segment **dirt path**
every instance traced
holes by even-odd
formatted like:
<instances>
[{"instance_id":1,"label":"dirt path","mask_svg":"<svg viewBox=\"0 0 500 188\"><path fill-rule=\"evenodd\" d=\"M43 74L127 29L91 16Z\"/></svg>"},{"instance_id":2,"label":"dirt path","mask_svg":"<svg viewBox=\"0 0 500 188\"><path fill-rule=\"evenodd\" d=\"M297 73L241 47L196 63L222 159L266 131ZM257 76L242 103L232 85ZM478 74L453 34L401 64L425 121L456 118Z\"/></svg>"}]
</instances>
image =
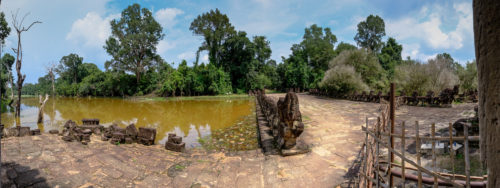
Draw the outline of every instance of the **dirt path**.
<instances>
[{"instance_id":1,"label":"dirt path","mask_svg":"<svg viewBox=\"0 0 500 188\"><path fill-rule=\"evenodd\" d=\"M117 146L100 140L96 135L87 146L74 142L64 142L58 136L46 134L40 136L20 137L13 137L2 139L2 183L5 188L14 183L21 187L30 185L44 187L172 187L333 187L344 182L350 174L349 169L355 161L362 143L361 125L365 124L365 117L376 117L378 104L332 99L299 94L300 107L305 125L305 131L298 141L311 145L312 153L288 157L272 156L265 156L258 150L233 153L210 153L200 148L189 150L185 153L177 153L165 150L162 145L146 146L135 144ZM285 96L281 94L271 94L275 97Z\"/></svg>"}]
</instances>

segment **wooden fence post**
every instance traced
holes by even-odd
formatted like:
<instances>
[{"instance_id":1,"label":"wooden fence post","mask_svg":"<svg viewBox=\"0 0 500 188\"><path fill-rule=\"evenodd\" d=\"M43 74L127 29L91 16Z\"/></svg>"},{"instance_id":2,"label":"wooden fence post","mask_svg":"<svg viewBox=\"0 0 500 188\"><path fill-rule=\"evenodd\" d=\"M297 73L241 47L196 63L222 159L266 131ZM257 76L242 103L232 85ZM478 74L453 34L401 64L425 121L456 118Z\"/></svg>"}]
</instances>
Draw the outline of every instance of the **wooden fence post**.
<instances>
[{"instance_id":1,"label":"wooden fence post","mask_svg":"<svg viewBox=\"0 0 500 188\"><path fill-rule=\"evenodd\" d=\"M392 163L394 161L389 160L388 166L387 169L388 173L389 181L388 180L389 187L393 187L393 185L391 185L392 174L391 170L393 169L391 169ZM387 146L390 147L391 140L392 138L391 134L388 134L388 142ZM393 155L391 150L389 148L388 151L388 159L391 159L391 155ZM388 123L388 130L391 130L392 126L390 120Z\"/></svg>"},{"instance_id":2,"label":"wooden fence post","mask_svg":"<svg viewBox=\"0 0 500 188\"><path fill-rule=\"evenodd\" d=\"M365 129L366 127L365 136L365 148L364 157L365 161L364 168L364 172L366 176L368 175L367 171L368 169L368 165L367 167L368 163L368 117L366 117L366 122ZM366 187L368 186L368 182L367 179L369 178L365 177L364 179L365 179L364 183Z\"/></svg>"},{"instance_id":3,"label":"wooden fence post","mask_svg":"<svg viewBox=\"0 0 500 188\"><path fill-rule=\"evenodd\" d=\"M470 168L469 153L469 149L468 132L468 128L469 124L464 124L464 155L465 165L466 183L466 187L469 188L470 188Z\"/></svg>"},{"instance_id":4,"label":"wooden fence post","mask_svg":"<svg viewBox=\"0 0 500 188\"><path fill-rule=\"evenodd\" d=\"M432 123L431 129L431 133L432 141L431 139L432 147L432 164L434 173L438 172L437 171L436 159L435 148L436 141L435 138L435 123ZM434 188L437 188L438 186L438 182L437 177L434 177Z\"/></svg>"},{"instance_id":5,"label":"wooden fence post","mask_svg":"<svg viewBox=\"0 0 500 188\"><path fill-rule=\"evenodd\" d=\"M402 187L405 188L405 183L406 179L405 174L405 163L404 159L405 155L405 123L403 120L402 125L401 132L402 137L401 138L401 149L402 155L401 162L402 168L401 166L402 176Z\"/></svg>"},{"instance_id":6,"label":"wooden fence post","mask_svg":"<svg viewBox=\"0 0 500 188\"><path fill-rule=\"evenodd\" d=\"M455 170L454 161L455 155L454 153L455 151L453 147L453 142L454 144L453 137L453 129L451 121L449 124L449 136L450 140L449 141L450 147L449 152L450 150L450 155L452 167L452 171L453 177L452 175L452 180L455 180Z\"/></svg>"},{"instance_id":7,"label":"wooden fence post","mask_svg":"<svg viewBox=\"0 0 500 188\"><path fill-rule=\"evenodd\" d=\"M395 85L396 84L392 83L390 85L390 120L391 124L390 135L391 133L390 140L390 145L391 149L394 149L394 139L392 135L394 134L395 122ZM389 187L393 187L394 185L394 180L392 174L390 174L389 179ZM390 156L390 165L389 165L392 169L392 165L394 162L394 155L391 151Z\"/></svg>"},{"instance_id":8,"label":"wooden fence post","mask_svg":"<svg viewBox=\"0 0 500 188\"><path fill-rule=\"evenodd\" d=\"M416 130L416 146L417 158L417 162L418 166L421 166L421 152L420 154L421 143L419 135L419 125L418 121L415 122ZM418 169L418 187L421 188L422 186L422 173L420 169Z\"/></svg>"},{"instance_id":9,"label":"wooden fence post","mask_svg":"<svg viewBox=\"0 0 500 188\"><path fill-rule=\"evenodd\" d=\"M379 188L380 183L379 176L379 153L380 155L379 147L379 143L380 142L376 141L376 164L375 171L377 172L376 174L376 178L377 182L376 183L376 187ZM376 137L380 139L380 123L381 125L380 117L377 117Z\"/></svg>"}]
</instances>

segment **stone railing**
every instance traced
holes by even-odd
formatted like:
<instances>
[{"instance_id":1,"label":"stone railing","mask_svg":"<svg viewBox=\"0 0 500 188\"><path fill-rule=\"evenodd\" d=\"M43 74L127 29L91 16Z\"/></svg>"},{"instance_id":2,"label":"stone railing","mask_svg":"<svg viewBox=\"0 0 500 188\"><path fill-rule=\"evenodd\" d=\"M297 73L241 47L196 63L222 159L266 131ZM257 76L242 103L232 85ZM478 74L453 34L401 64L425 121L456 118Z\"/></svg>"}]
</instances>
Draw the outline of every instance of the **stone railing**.
<instances>
[{"instance_id":1,"label":"stone railing","mask_svg":"<svg viewBox=\"0 0 500 188\"><path fill-rule=\"evenodd\" d=\"M301 135L304 130L304 125L302 122L302 118L299 106L298 96L293 92L288 92L285 97L281 97L277 101L273 98L265 95L261 90L255 93L256 99L256 103L257 123L259 128L261 143L264 153L272 154L273 146L283 155L291 155L308 152L308 149L297 147L297 138Z\"/></svg>"},{"instance_id":2,"label":"stone railing","mask_svg":"<svg viewBox=\"0 0 500 188\"><path fill-rule=\"evenodd\" d=\"M437 97L433 91L428 91L425 96L419 96L417 91L413 92L411 96L406 96L405 92L401 92L399 96L396 96L396 105L404 105L402 104L410 105L415 105L422 104L420 105L441 106L451 106L452 102L460 98L460 95L457 99L458 93L458 86L455 86L453 89L447 88L441 91ZM368 92L364 91L360 93L356 92L350 95L340 96L350 100L356 101L371 102L375 102L379 103L382 99L388 101L390 97L389 93L385 94L379 91L376 95L374 91ZM308 93L315 95L327 96L331 96L328 92L318 89L311 89ZM471 94L464 95L466 94L461 95L461 98L466 98L472 101L477 101L477 96L474 92L470 92Z\"/></svg>"}]
</instances>

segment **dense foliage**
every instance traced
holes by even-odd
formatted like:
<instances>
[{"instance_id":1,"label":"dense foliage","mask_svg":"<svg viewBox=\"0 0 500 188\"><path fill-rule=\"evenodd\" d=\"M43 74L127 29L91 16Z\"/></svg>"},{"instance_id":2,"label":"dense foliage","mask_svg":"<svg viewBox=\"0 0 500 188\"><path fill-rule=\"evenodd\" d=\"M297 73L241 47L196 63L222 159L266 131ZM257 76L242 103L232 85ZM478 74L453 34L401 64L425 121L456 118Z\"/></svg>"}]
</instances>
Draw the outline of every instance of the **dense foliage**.
<instances>
[{"instance_id":1,"label":"dense foliage","mask_svg":"<svg viewBox=\"0 0 500 188\"><path fill-rule=\"evenodd\" d=\"M283 57L279 63L271 59L272 52L269 40L264 36L250 36L244 31L237 30L231 23L229 18L217 9L211 10L196 17L192 22L189 29L195 35L203 38L196 54L196 60L192 62L183 61L174 63L165 62L156 52L158 42L165 37L161 24L156 21L149 10L137 4L133 4L122 11L121 18L111 21L112 34L106 42L104 49L113 58L106 62L104 71L98 68L95 64L86 62L84 58L76 54L69 54L63 57L56 68L57 78L53 83L50 74L40 77L37 84L25 84L23 94L37 94L50 93L54 83L57 95L68 96L139 96L143 95L170 96L217 95L235 93L245 93L251 90L264 89L306 91L313 88L325 90L332 96L344 96L351 93L371 90L386 92L391 81L397 83L399 90L409 93L416 91L422 94L431 89L436 92L459 83L462 92L477 89L477 71L475 63L468 63L464 68L447 53L439 54L424 64L410 59L403 60L401 56L403 48L394 38L390 37L383 41L385 34L385 24L382 17L371 15L358 24L358 32L354 39L360 47L344 42L337 43L337 38L329 27L322 27L315 24L305 28L300 43L291 45L291 54L287 57ZM10 68L3 71L1 88L2 94L6 94ZM6 67L10 67L14 60L8 53L1 60ZM205 50L208 55L208 62L200 63L199 56Z\"/></svg>"}]
</instances>

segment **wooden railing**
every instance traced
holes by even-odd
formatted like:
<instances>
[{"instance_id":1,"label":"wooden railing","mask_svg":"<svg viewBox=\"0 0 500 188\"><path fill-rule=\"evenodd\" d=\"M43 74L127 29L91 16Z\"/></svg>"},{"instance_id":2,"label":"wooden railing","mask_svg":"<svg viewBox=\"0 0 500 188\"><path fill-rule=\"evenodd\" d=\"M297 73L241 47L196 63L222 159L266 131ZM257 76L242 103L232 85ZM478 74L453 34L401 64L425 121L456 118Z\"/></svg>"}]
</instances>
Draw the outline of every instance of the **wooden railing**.
<instances>
[{"instance_id":1,"label":"wooden railing","mask_svg":"<svg viewBox=\"0 0 500 188\"><path fill-rule=\"evenodd\" d=\"M422 187L423 184L432 185L435 187L440 186L465 187L486 187L487 176L470 176L470 169L469 141L479 141L479 136L469 136L468 126L464 126L464 136L458 137L454 137L452 132L453 128L451 122L449 125L449 137L435 136L435 124L431 124L431 137L421 137L419 132L420 128L418 121L415 124L415 135L409 136L405 134L406 130L405 121L401 125L401 134L392 134L382 130L382 122L379 116L376 122L372 124L366 117L366 125L361 127L365 134L365 138L362 167L359 174L359 187L392 187L389 177L398 177L402 179L401 187L405 187L405 181L413 181L417 183L418 187ZM455 174L454 163L455 156L454 155L453 147L448 147L451 164L453 168L451 174L438 172L436 162L436 144L440 141L449 141L449 146L453 146L454 141L463 141L464 151L465 174ZM424 168L421 163L421 155L420 146L422 141L426 141L431 142L432 146L431 152L432 154L432 170ZM416 143L416 161L410 159L406 156L405 145L407 139L413 139ZM388 150L388 159L392 153L401 159L401 164L397 164L380 160L380 154L381 148ZM400 138L401 148L390 147L390 139ZM417 176L407 172L407 170L416 171ZM387 130L391 130L391 125L389 122ZM430 177L423 177L423 173ZM409 163L410 167L406 166Z\"/></svg>"}]
</instances>

